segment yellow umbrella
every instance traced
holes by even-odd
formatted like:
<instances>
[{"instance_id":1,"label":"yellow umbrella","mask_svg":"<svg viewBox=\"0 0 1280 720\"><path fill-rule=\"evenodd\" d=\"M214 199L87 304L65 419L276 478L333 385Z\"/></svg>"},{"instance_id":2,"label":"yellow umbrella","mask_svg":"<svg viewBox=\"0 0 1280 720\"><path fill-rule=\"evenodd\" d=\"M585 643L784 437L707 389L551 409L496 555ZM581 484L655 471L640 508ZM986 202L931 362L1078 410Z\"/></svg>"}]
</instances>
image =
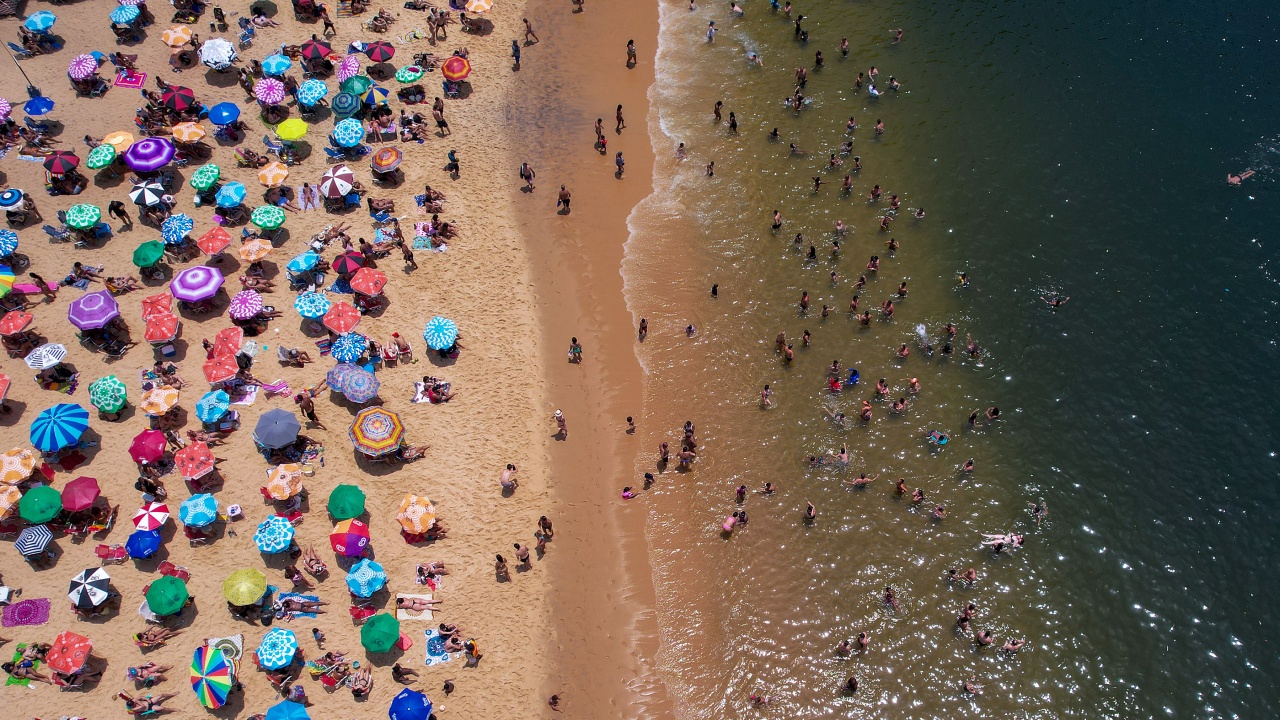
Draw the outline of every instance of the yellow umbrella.
<instances>
[{"instance_id":1,"label":"yellow umbrella","mask_svg":"<svg viewBox=\"0 0 1280 720\"><path fill-rule=\"evenodd\" d=\"M172 135L176 141L187 143L192 143L198 141L207 135L207 132L200 123L194 122L184 122L173 126L171 129Z\"/></svg>"},{"instance_id":2,"label":"yellow umbrella","mask_svg":"<svg viewBox=\"0 0 1280 720\"><path fill-rule=\"evenodd\" d=\"M434 524L435 516L435 508L425 496L406 495L402 502L396 519L409 534L420 534L425 532Z\"/></svg>"},{"instance_id":3,"label":"yellow umbrella","mask_svg":"<svg viewBox=\"0 0 1280 720\"><path fill-rule=\"evenodd\" d=\"M289 174L288 167L282 163L277 161L267 164L258 174L258 178L261 184L267 187L276 187L282 184Z\"/></svg>"},{"instance_id":4,"label":"yellow umbrella","mask_svg":"<svg viewBox=\"0 0 1280 720\"><path fill-rule=\"evenodd\" d=\"M17 507L22 495L16 486L8 485L0 489L0 517L7 516Z\"/></svg>"},{"instance_id":5,"label":"yellow umbrella","mask_svg":"<svg viewBox=\"0 0 1280 720\"><path fill-rule=\"evenodd\" d=\"M29 477L35 469L35 454L29 449L15 448L0 456L0 482L7 484L17 484Z\"/></svg>"},{"instance_id":6,"label":"yellow umbrella","mask_svg":"<svg viewBox=\"0 0 1280 720\"><path fill-rule=\"evenodd\" d=\"M177 404L180 394L178 389L167 386L159 386L147 392L143 397L139 405L145 414L157 416L165 414Z\"/></svg>"},{"instance_id":7,"label":"yellow umbrella","mask_svg":"<svg viewBox=\"0 0 1280 720\"><path fill-rule=\"evenodd\" d=\"M306 122L297 118L290 118L280 123L276 128L276 134L281 140L290 141L295 141L305 136L308 130L308 126Z\"/></svg>"},{"instance_id":8,"label":"yellow umbrella","mask_svg":"<svg viewBox=\"0 0 1280 720\"><path fill-rule=\"evenodd\" d=\"M224 597L233 604L242 606L254 604L261 598L267 589L266 578L264 574L257 570L252 568L235 571L225 579L223 585Z\"/></svg>"},{"instance_id":9,"label":"yellow umbrella","mask_svg":"<svg viewBox=\"0 0 1280 720\"><path fill-rule=\"evenodd\" d=\"M172 26L161 34L161 39L165 44L175 48L185 45L192 39L192 31L188 26Z\"/></svg>"},{"instance_id":10,"label":"yellow umbrella","mask_svg":"<svg viewBox=\"0 0 1280 720\"><path fill-rule=\"evenodd\" d=\"M122 153L130 147L134 142L134 137L131 133L124 131L115 131L103 137L103 143L111 145L116 148L117 153Z\"/></svg>"},{"instance_id":11,"label":"yellow umbrella","mask_svg":"<svg viewBox=\"0 0 1280 720\"><path fill-rule=\"evenodd\" d=\"M301 492L303 485L302 480L303 470L301 465L294 463L290 463L276 466L270 473L266 487L267 492L275 500L286 500Z\"/></svg>"},{"instance_id":12,"label":"yellow umbrella","mask_svg":"<svg viewBox=\"0 0 1280 720\"><path fill-rule=\"evenodd\" d=\"M239 254L242 259L248 262L256 262L264 258L271 253L274 248L268 241L258 238L254 238L249 240L243 244L239 250Z\"/></svg>"}]
</instances>

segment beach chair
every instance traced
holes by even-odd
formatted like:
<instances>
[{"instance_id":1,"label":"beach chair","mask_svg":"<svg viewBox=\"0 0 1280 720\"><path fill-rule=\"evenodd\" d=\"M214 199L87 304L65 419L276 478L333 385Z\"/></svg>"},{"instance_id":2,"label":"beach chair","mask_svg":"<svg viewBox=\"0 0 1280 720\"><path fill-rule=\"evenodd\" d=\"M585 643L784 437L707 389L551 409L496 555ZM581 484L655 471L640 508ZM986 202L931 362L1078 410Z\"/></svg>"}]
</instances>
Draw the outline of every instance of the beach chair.
<instances>
[{"instance_id":1,"label":"beach chair","mask_svg":"<svg viewBox=\"0 0 1280 720\"><path fill-rule=\"evenodd\" d=\"M11 41L6 43L10 50L17 59L28 59L34 56L32 52L17 44Z\"/></svg>"},{"instance_id":2,"label":"beach chair","mask_svg":"<svg viewBox=\"0 0 1280 720\"><path fill-rule=\"evenodd\" d=\"M251 45L256 35L256 30L251 21L243 17L238 20L241 31L238 37L238 44L240 49L246 49Z\"/></svg>"},{"instance_id":3,"label":"beach chair","mask_svg":"<svg viewBox=\"0 0 1280 720\"><path fill-rule=\"evenodd\" d=\"M346 160L346 153L339 149L328 147L324 147L323 150L326 156L329 160L342 162Z\"/></svg>"},{"instance_id":4,"label":"beach chair","mask_svg":"<svg viewBox=\"0 0 1280 720\"><path fill-rule=\"evenodd\" d=\"M86 533L98 536L103 536L109 532L113 526L119 514L119 505L115 505L111 510L107 517L101 521L90 523L86 528Z\"/></svg>"},{"instance_id":5,"label":"beach chair","mask_svg":"<svg viewBox=\"0 0 1280 720\"><path fill-rule=\"evenodd\" d=\"M122 564L126 561L128 556L127 551L124 545L116 544L112 545L100 544L95 547L95 554L101 561L101 565Z\"/></svg>"},{"instance_id":6,"label":"beach chair","mask_svg":"<svg viewBox=\"0 0 1280 720\"><path fill-rule=\"evenodd\" d=\"M45 134L52 132L53 127L50 123L33 121L30 117L24 117L23 119L26 126L33 131L38 133Z\"/></svg>"},{"instance_id":7,"label":"beach chair","mask_svg":"<svg viewBox=\"0 0 1280 720\"><path fill-rule=\"evenodd\" d=\"M42 230L49 236L51 242L64 242L71 239L70 231L66 228L56 228L47 224L42 226Z\"/></svg>"},{"instance_id":8,"label":"beach chair","mask_svg":"<svg viewBox=\"0 0 1280 720\"><path fill-rule=\"evenodd\" d=\"M91 229L95 240L104 240L109 239L114 235L109 224L105 222L100 222Z\"/></svg>"},{"instance_id":9,"label":"beach chair","mask_svg":"<svg viewBox=\"0 0 1280 720\"><path fill-rule=\"evenodd\" d=\"M160 563L157 570L161 575L165 575L177 578L185 583L190 580L190 574L186 567L176 565L169 561L165 560Z\"/></svg>"}]
</instances>

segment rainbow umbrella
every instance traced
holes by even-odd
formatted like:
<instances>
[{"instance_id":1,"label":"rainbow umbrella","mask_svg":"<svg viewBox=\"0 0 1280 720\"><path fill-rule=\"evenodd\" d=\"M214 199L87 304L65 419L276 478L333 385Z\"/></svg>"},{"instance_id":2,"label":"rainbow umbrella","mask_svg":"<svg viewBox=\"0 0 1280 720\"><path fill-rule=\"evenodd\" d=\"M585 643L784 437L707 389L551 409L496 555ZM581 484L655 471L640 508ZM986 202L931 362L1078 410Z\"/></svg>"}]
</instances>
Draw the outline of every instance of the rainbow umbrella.
<instances>
[{"instance_id":1,"label":"rainbow umbrella","mask_svg":"<svg viewBox=\"0 0 1280 720\"><path fill-rule=\"evenodd\" d=\"M364 522L354 519L346 519L337 523L329 536L332 548L336 552L347 557L359 557L363 554L370 541L369 527Z\"/></svg>"},{"instance_id":2,"label":"rainbow umbrella","mask_svg":"<svg viewBox=\"0 0 1280 720\"><path fill-rule=\"evenodd\" d=\"M88 427L89 413L79 405L64 403L48 408L39 414L30 427L30 441L35 448L42 452L55 452L78 442L81 436Z\"/></svg>"},{"instance_id":3,"label":"rainbow umbrella","mask_svg":"<svg viewBox=\"0 0 1280 720\"><path fill-rule=\"evenodd\" d=\"M189 675L192 687L200 703L206 708L217 709L225 705L228 696L235 683L235 673L232 660L226 656L221 649L202 644L195 649Z\"/></svg>"},{"instance_id":4,"label":"rainbow umbrella","mask_svg":"<svg viewBox=\"0 0 1280 720\"><path fill-rule=\"evenodd\" d=\"M363 410L357 414L349 431L349 437L357 451L372 458L395 452L399 447L403 438L404 427L399 415L378 405Z\"/></svg>"},{"instance_id":5,"label":"rainbow umbrella","mask_svg":"<svg viewBox=\"0 0 1280 720\"><path fill-rule=\"evenodd\" d=\"M0 298L11 292L16 279L12 269L6 265L0 265Z\"/></svg>"},{"instance_id":6,"label":"rainbow umbrella","mask_svg":"<svg viewBox=\"0 0 1280 720\"><path fill-rule=\"evenodd\" d=\"M383 147L376 152L371 159L371 166L374 171L381 173L391 172L399 166L403 158L402 151L394 147Z\"/></svg>"}]
</instances>

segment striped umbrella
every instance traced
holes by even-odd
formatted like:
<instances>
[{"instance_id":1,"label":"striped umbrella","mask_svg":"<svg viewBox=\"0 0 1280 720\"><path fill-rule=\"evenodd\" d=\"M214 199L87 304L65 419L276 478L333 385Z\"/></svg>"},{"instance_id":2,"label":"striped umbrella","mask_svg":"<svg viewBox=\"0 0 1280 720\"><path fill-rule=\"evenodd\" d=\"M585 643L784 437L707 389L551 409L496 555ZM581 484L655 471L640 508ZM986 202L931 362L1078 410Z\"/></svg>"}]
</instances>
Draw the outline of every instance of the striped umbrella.
<instances>
[{"instance_id":1,"label":"striped umbrella","mask_svg":"<svg viewBox=\"0 0 1280 720\"><path fill-rule=\"evenodd\" d=\"M171 127L172 136L179 142L186 143L193 143L199 141L207 135L207 132L199 122L182 122Z\"/></svg>"},{"instance_id":2,"label":"striped umbrella","mask_svg":"<svg viewBox=\"0 0 1280 720\"><path fill-rule=\"evenodd\" d=\"M0 482L7 484L17 484L29 477L33 473L35 465L35 455L30 449L22 448L14 448L0 455Z\"/></svg>"},{"instance_id":3,"label":"striped umbrella","mask_svg":"<svg viewBox=\"0 0 1280 720\"><path fill-rule=\"evenodd\" d=\"M223 38L213 38L203 43L199 52L200 58L202 63L216 70L223 70L229 68L237 56L234 46L228 41Z\"/></svg>"},{"instance_id":4,"label":"striped umbrella","mask_svg":"<svg viewBox=\"0 0 1280 720\"><path fill-rule=\"evenodd\" d=\"M71 206L65 213L67 227L78 229L86 229L94 227L101 220L101 210L95 205L84 203L80 203Z\"/></svg>"},{"instance_id":5,"label":"striped umbrella","mask_svg":"<svg viewBox=\"0 0 1280 720\"><path fill-rule=\"evenodd\" d=\"M0 120L4 119L8 119L12 112L12 105L6 98L0 98Z\"/></svg>"},{"instance_id":6,"label":"striped umbrella","mask_svg":"<svg viewBox=\"0 0 1280 720\"><path fill-rule=\"evenodd\" d=\"M62 494L62 508L71 512L78 512L90 509L101 494L101 489L95 477L79 476L65 485Z\"/></svg>"},{"instance_id":7,"label":"striped umbrella","mask_svg":"<svg viewBox=\"0 0 1280 720\"><path fill-rule=\"evenodd\" d=\"M132 520L136 528L140 530L157 530L167 522L170 516L170 512L167 504L154 502L150 502L143 505L133 516Z\"/></svg>"},{"instance_id":8,"label":"striped umbrella","mask_svg":"<svg viewBox=\"0 0 1280 720\"><path fill-rule=\"evenodd\" d=\"M344 92L339 92L334 98L331 103L331 108L336 117L343 118L347 118L352 115L360 109L361 105L359 98L352 94Z\"/></svg>"},{"instance_id":9,"label":"striped umbrella","mask_svg":"<svg viewBox=\"0 0 1280 720\"><path fill-rule=\"evenodd\" d=\"M224 580L223 587L224 598L233 604L242 606L252 604L258 601L267 590L266 576L257 569L250 568L235 571Z\"/></svg>"},{"instance_id":10,"label":"striped umbrella","mask_svg":"<svg viewBox=\"0 0 1280 720\"><path fill-rule=\"evenodd\" d=\"M192 688L202 706L211 709L216 709L224 706L235 683L234 661L226 656L221 649L202 644L195 649L192 663L189 670L189 677Z\"/></svg>"},{"instance_id":11,"label":"striped umbrella","mask_svg":"<svg viewBox=\"0 0 1280 720\"><path fill-rule=\"evenodd\" d=\"M261 667L267 670L276 670L286 667L291 664L298 649L298 644L296 636L292 631L277 627L268 632L255 652Z\"/></svg>"},{"instance_id":12,"label":"striped umbrella","mask_svg":"<svg viewBox=\"0 0 1280 720\"><path fill-rule=\"evenodd\" d=\"M34 314L21 310L13 310L0 317L0 335L7 336L20 332L25 328L30 325L34 318Z\"/></svg>"},{"instance_id":13,"label":"striped umbrella","mask_svg":"<svg viewBox=\"0 0 1280 720\"><path fill-rule=\"evenodd\" d=\"M214 471L216 461L208 445L203 442L195 442L179 450L174 457L175 464L184 478L190 480L198 479Z\"/></svg>"},{"instance_id":14,"label":"striped umbrella","mask_svg":"<svg viewBox=\"0 0 1280 720\"><path fill-rule=\"evenodd\" d=\"M340 164L327 169L323 175L319 184L319 191L325 197L334 199L344 197L352 191L354 182L356 181L354 173L348 166Z\"/></svg>"},{"instance_id":15,"label":"striped umbrella","mask_svg":"<svg viewBox=\"0 0 1280 720\"><path fill-rule=\"evenodd\" d=\"M226 249L231 244L231 236L225 229L216 226L197 238L197 245L202 251L211 256L216 255ZM243 189L243 185L239 183L232 183L222 189L238 185ZM218 195L221 196L221 190Z\"/></svg>"},{"instance_id":16,"label":"striped umbrella","mask_svg":"<svg viewBox=\"0 0 1280 720\"><path fill-rule=\"evenodd\" d=\"M162 416L177 405L181 392L176 388L165 386L158 386L146 391L139 403L139 407L145 414L155 417Z\"/></svg>"},{"instance_id":17,"label":"striped umbrella","mask_svg":"<svg viewBox=\"0 0 1280 720\"><path fill-rule=\"evenodd\" d=\"M305 106L312 106L328 95L329 89L325 83L314 78L305 80L298 88L297 97L299 103Z\"/></svg>"},{"instance_id":18,"label":"striped umbrella","mask_svg":"<svg viewBox=\"0 0 1280 720\"><path fill-rule=\"evenodd\" d=\"M164 292L147 297L142 300L141 307L141 314L144 321L155 315L171 314L173 297L168 292Z\"/></svg>"},{"instance_id":19,"label":"striped umbrella","mask_svg":"<svg viewBox=\"0 0 1280 720\"><path fill-rule=\"evenodd\" d=\"M341 147L354 147L360 144L364 138L366 133L365 129L359 121L352 118L347 118L337 123L331 135L333 142Z\"/></svg>"},{"instance_id":20,"label":"striped umbrella","mask_svg":"<svg viewBox=\"0 0 1280 720\"><path fill-rule=\"evenodd\" d=\"M293 540L295 529L286 517L276 515L271 515L258 526L253 537L255 544L262 553L273 554L282 552L288 548Z\"/></svg>"},{"instance_id":21,"label":"striped umbrella","mask_svg":"<svg viewBox=\"0 0 1280 720\"><path fill-rule=\"evenodd\" d=\"M295 301L294 308L302 317L310 319L317 319L325 316L330 308L330 302L324 295L314 292L304 292L299 295Z\"/></svg>"},{"instance_id":22,"label":"striped umbrella","mask_svg":"<svg viewBox=\"0 0 1280 720\"><path fill-rule=\"evenodd\" d=\"M192 174L189 180L189 184L195 189L201 191L207 190L215 184L220 177L221 171L220 166L213 163L207 163L197 168Z\"/></svg>"},{"instance_id":23,"label":"striped umbrella","mask_svg":"<svg viewBox=\"0 0 1280 720\"><path fill-rule=\"evenodd\" d=\"M268 76L279 76L284 74L292 67L293 63L288 57L280 54L272 54L263 59L261 63L264 74Z\"/></svg>"},{"instance_id":24,"label":"striped umbrella","mask_svg":"<svg viewBox=\"0 0 1280 720\"><path fill-rule=\"evenodd\" d=\"M407 494L402 501L397 516L397 520L406 532L413 534L419 534L424 533L433 526L435 518L435 508L427 497Z\"/></svg>"},{"instance_id":25,"label":"striped umbrella","mask_svg":"<svg viewBox=\"0 0 1280 720\"><path fill-rule=\"evenodd\" d=\"M251 263L261 260L270 254L274 249L269 241L259 238L252 238L243 243L239 251L240 258Z\"/></svg>"},{"instance_id":26,"label":"striped umbrella","mask_svg":"<svg viewBox=\"0 0 1280 720\"><path fill-rule=\"evenodd\" d=\"M176 338L182 321L176 316L170 313L152 315L146 321L144 331L144 338L148 343L161 344L170 342Z\"/></svg>"},{"instance_id":27,"label":"striped umbrella","mask_svg":"<svg viewBox=\"0 0 1280 720\"><path fill-rule=\"evenodd\" d=\"M123 24L132 24L140 15L140 11L137 6L129 5L119 5L108 15L112 23Z\"/></svg>"},{"instance_id":28,"label":"striped umbrella","mask_svg":"<svg viewBox=\"0 0 1280 720\"><path fill-rule=\"evenodd\" d=\"M22 556L33 556L45 551L54 536L46 525L36 525L22 530L14 543L15 548Z\"/></svg>"},{"instance_id":29,"label":"striped umbrella","mask_svg":"<svg viewBox=\"0 0 1280 720\"><path fill-rule=\"evenodd\" d=\"M253 317L263 310L262 296L256 290L248 289L235 294L228 307L228 315L234 319L245 320Z\"/></svg>"},{"instance_id":30,"label":"striped umbrella","mask_svg":"<svg viewBox=\"0 0 1280 720\"><path fill-rule=\"evenodd\" d=\"M387 283L387 276L379 270L367 267L363 267L354 274L349 282L351 289L357 293L371 297L379 295Z\"/></svg>"},{"instance_id":31,"label":"striped umbrella","mask_svg":"<svg viewBox=\"0 0 1280 720\"><path fill-rule=\"evenodd\" d=\"M357 333L345 333L332 342L330 349L330 354L333 359L343 363L356 361L368 351L368 339Z\"/></svg>"},{"instance_id":32,"label":"striped umbrella","mask_svg":"<svg viewBox=\"0 0 1280 720\"><path fill-rule=\"evenodd\" d=\"M165 192L164 188L159 182L146 182L133 185L129 193L130 199L137 205L141 207L152 207L162 204Z\"/></svg>"},{"instance_id":33,"label":"striped umbrella","mask_svg":"<svg viewBox=\"0 0 1280 720\"><path fill-rule=\"evenodd\" d=\"M192 30L188 27L183 25L179 25L168 28L161 35L161 41L168 46L175 48L180 47L190 42L192 35Z\"/></svg>"},{"instance_id":34,"label":"striped umbrella","mask_svg":"<svg viewBox=\"0 0 1280 720\"><path fill-rule=\"evenodd\" d=\"M128 390L124 383L114 375L109 375L91 382L88 388L90 403L103 412L110 413L118 412L127 404Z\"/></svg>"},{"instance_id":35,"label":"striped umbrella","mask_svg":"<svg viewBox=\"0 0 1280 720\"><path fill-rule=\"evenodd\" d=\"M375 41L366 45L364 52L367 57L372 61L376 63L386 62L392 59L395 54L395 48L391 43L384 41Z\"/></svg>"},{"instance_id":36,"label":"striped umbrella","mask_svg":"<svg viewBox=\"0 0 1280 720\"><path fill-rule=\"evenodd\" d=\"M328 42L318 39L313 39L303 42L300 48L301 57L309 60L322 59L326 57L332 53L332 47Z\"/></svg>"},{"instance_id":37,"label":"striped umbrella","mask_svg":"<svg viewBox=\"0 0 1280 720\"><path fill-rule=\"evenodd\" d=\"M362 598L368 598L386 585L387 575L383 567L378 563L364 557L349 571L346 577L346 583L351 593Z\"/></svg>"},{"instance_id":38,"label":"striped umbrella","mask_svg":"<svg viewBox=\"0 0 1280 720\"><path fill-rule=\"evenodd\" d=\"M182 244L186 237L194 228L194 220L183 212L166 218L161 225L162 240L169 245L177 245Z\"/></svg>"},{"instance_id":39,"label":"striped umbrella","mask_svg":"<svg viewBox=\"0 0 1280 720\"><path fill-rule=\"evenodd\" d=\"M281 162L275 161L270 163L261 169L258 174L258 179L263 186L270 187L278 187L289 177L289 168Z\"/></svg>"},{"instance_id":40,"label":"striped umbrella","mask_svg":"<svg viewBox=\"0 0 1280 720\"><path fill-rule=\"evenodd\" d=\"M410 65L400 68L395 75L395 79L400 82L406 84L415 82L421 78L425 72L422 67L415 65Z\"/></svg>"},{"instance_id":41,"label":"striped umbrella","mask_svg":"<svg viewBox=\"0 0 1280 720\"><path fill-rule=\"evenodd\" d=\"M371 166L374 171L382 173L393 171L399 166L403 158L403 154L400 149L393 147L383 147L376 152L371 159Z\"/></svg>"},{"instance_id":42,"label":"striped umbrella","mask_svg":"<svg viewBox=\"0 0 1280 720\"><path fill-rule=\"evenodd\" d=\"M41 370L54 367L61 363L68 353L64 345L52 343L47 343L36 348L24 358L24 362L32 369Z\"/></svg>"},{"instance_id":43,"label":"striped umbrella","mask_svg":"<svg viewBox=\"0 0 1280 720\"><path fill-rule=\"evenodd\" d=\"M448 80L457 82L466 78L471 73L471 65L468 59L455 55L446 59L441 68L442 75Z\"/></svg>"},{"instance_id":44,"label":"striped umbrella","mask_svg":"<svg viewBox=\"0 0 1280 720\"><path fill-rule=\"evenodd\" d=\"M381 104L386 104L389 96L389 91L384 87L373 85L366 92L362 94L361 98L364 103L371 106Z\"/></svg>"},{"instance_id":45,"label":"striped umbrella","mask_svg":"<svg viewBox=\"0 0 1280 720\"><path fill-rule=\"evenodd\" d=\"M216 499L212 494L202 493L190 497L182 502L179 509L179 518L185 526L198 528L208 526L218 519L218 504Z\"/></svg>"},{"instance_id":46,"label":"striped umbrella","mask_svg":"<svg viewBox=\"0 0 1280 720\"><path fill-rule=\"evenodd\" d=\"M118 154L115 147L104 143L92 149L86 158L85 164L89 169L98 170L104 169L113 164Z\"/></svg>"},{"instance_id":47,"label":"striped umbrella","mask_svg":"<svg viewBox=\"0 0 1280 720\"><path fill-rule=\"evenodd\" d=\"M284 211L280 208L276 206L265 205L257 207L251 214L250 221L262 229L271 230L278 228L284 224L286 216Z\"/></svg>"},{"instance_id":48,"label":"striped umbrella","mask_svg":"<svg viewBox=\"0 0 1280 720\"><path fill-rule=\"evenodd\" d=\"M85 569L70 581L68 597L74 607L80 609L90 609L100 606L109 598L111 590L110 583L111 579L108 573L103 567Z\"/></svg>"},{"instance_id":49,"label":"striped umbrella","mask_svg":"<svg viewBox=\"0 0 1280 720\"><path fill-rule=\"evenodd\" d=\"M42 452L53 452L77 443L88 426L89 416L88 412L77 404L63 403L47 409L40 413L30 426L30 440L33 446Z\"/></svg>"},{"instance_id":50,"label":"striped umbrella","mask_svg":"<svg viewBox=\"0 0 1280 720\"><path fill-rule=\"evenodd\" d=\"M429 348L436 350L446 350L453 347L456 342L458 334L458 328L454 321L436 315L429 321L424 329L423 337Z\"/></svg>"},{"instance_id":51,"label":"striped umbrella","mask_svg":"<svg viewBox=\"0 0 1280 720\"><path fill-rule=\"evenodd\" d=\"M160 169L169 163L174 157L176 153L176 148L170 139L158 137L147 137L132 144L123 154L124 163L131 169L137 172L152 172ZM173 112L183 112L178 109Z\"/></svg>"},{"instance_id":52,"label":"striped umbrella","mask_svg":"<svg viewBox=\"0 0 1280 720\"><path fill-rule=\"evenodd\" d=\"M99 329L105 326L120 315L118 304L109 291L104 290L96 292L87 293L69 303L67 316L70 323L81 330Z\"/></svg>"},{"instance_id":53,"label":"striped umbrella","mask_svg":"<svg viewBox=\"0 0 1280 720\"><path fill-rule=\"evenodd\" d=\"M52 521L62 510L62 502L60 492L48 486L39 485L29 489L23 496L19 503L19 513L21 518L30 523L37 524Z\"/></svg>"},{"instance_id":54,"label":"striped umbrella","mask_svg":"<svg viewBox=\"0 0 1280 720\"><path fill-rule=\"evenodd\" d=\"M183 270L174 277L170 284L170 293L177 299L188 302L198 302L213 297L222 285L224 278L218 270L204 266L195 266Z\"/></svg>"},{"instance_id":55,"label":"striped umbrella","mask_svg":"<svg viewBox=\"0 0 1280 720\"><path fill-rule=\"evenodd\" d=\"M271 105L278 104L284 100L286 93L285 88L282 82L273 78L265 78L256 82L253 88L253 95L262 102Z\"/></svg>"},{"instance_id":56,"label":"striped umbrella","mask_svg":"<svg viewBox=\"0 0 1280 720\"><path fill-rule=\"evenodd\" d=\"M399 447L403 438L403 425L399 415L380 406L374 406L363 410L357 414L349 431L349 437L357 451L371 457L377 457L395 452Z\"/></svg>"},{"instance_id":57,"label":"striped umbrella","mask_svg":"<svg viewBox=\"0 0 1280 720\"><path fill-rule=\"evenodd\" d=\"M358 325L362 317L358 310L350 304L345 302L339 302L334 304L324 316L323 325L338 334L348 333Z\"/></svg>"},{"instance_id":58,"label":"striped umbrella","mask_svg":"<svg viewBox=\"0 0 1280 720\"><path fill-rule=\"evenodd\" d=\"M129 557L137 559L145 559L154 555L160 548L162 544L161 534L157 531L136 530L126 539L125 548Z\"/></svg>"},{"instance_id":59,"label":"striped umbrella","mask_svg":"<svg viewBox=\"0 0 1280 720\"><path fill-rule=\"evenodd\" d=\"M207 393L198 400L195 407L195 414L200 421L206 423L218 422L228 411L230 403L229 395L223 390L219 389Z\"/></svg>"},{"instance_id":60,"label":"striped umbrella","mask_svg":"<svg viewBox=\"0 0 1280 720\"><path fill-rule=\"evenodd\" d=\"M145 598L150 610L156 614L162 616L179 613L190 597L187 587L181 579L170 575L164 575L151 582L150 586L145 593Z\"/></svg>"},{"instance_id":61,"label":"striped umbrella","mask_svg":"<svg viewBox=\"0 0 1280 720\"><path fill-rule=\"evenodd\" d=\"M341 82L357 75L360 69L360 63L358 55L353 54L344 57L337 67L335 74L336 78Z\"/></svg>"},{"instance_id":62,"label":"striped umbrella","mask_svg":"<svg viewBox=\"0 0 1280 720\"><path fill-rule=\"evenodd\" d=\"M22 203L25 196L22 190L14 188L8 188L0 192L0 209L11 209L16 207ZM7 106L7 102L0 98L0 110Z\"/></svg>"}]
</instances>

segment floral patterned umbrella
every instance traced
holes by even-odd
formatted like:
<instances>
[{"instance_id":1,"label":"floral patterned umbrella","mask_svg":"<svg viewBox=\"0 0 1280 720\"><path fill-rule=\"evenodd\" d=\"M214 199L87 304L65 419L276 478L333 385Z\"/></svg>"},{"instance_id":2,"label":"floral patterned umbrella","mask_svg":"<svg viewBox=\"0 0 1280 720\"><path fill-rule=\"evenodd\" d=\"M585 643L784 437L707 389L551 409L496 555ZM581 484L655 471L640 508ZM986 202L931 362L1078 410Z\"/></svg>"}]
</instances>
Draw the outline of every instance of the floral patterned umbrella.
<instances>
[{"instance_id":1,"label":"floral patterned umbrella","mask_svg":"<svg viewBox=\"0 0 1280 720\"><path fill-rule=\"evenodd\" d=\"M232 299L228 307L228 314L234 319L245 320L253 317L263 310L263 298L256 290L247 289L236 294Z\"/></svg>"},{"instance_id":2,"label":"floral patterned umbrella","mask_svg":"<svg viewBox=\"0 0 1280 720\"><path fill-rule=\"evenodd\" d=\"M66 222L69 227L77 229L85 229L93 227L101 220L101 210L95 205L84 203L73 205L66 211Z\"/></svg>"},{"instance_id":3,"label":"floral patterned umbrella","mask_svg":"<svg viewBox=\"0 0 1280 720\"><path fill-rule=\"evenodd\" d=\"M338 122L335 126L331 136L334 143L341 147L355 147L361 143L365 136L366 132L363 126L359 121L352 118L348 118Z\"/></svg>"},{"instance_id":4,"label":"floral patterned umbrella","mask_svg":"<svg viewBox=\"0 0 1280 720\"><path fill-rule=\"evenodd\" d=\"M253 95L262 102L271 105L278 104L284 100L286 93L285 88L282 82L273 78L264 78L256 82L253 88Z\"/></svg>"},{"instance_id":5,"label":"floral patterned umbrella","mask_svg":"<svg viewBox=\"0 0 1280 720\"><path fill-rule=\"evenodd\" d=\"M313 106L320 100L327 96L329 92L328 86L322 81L312 78L304 81L299 87L297 95L298 102L305 106Z\"/></svg>"},{"instance_id":6,"label":"floral patterned umbrella","mask_svg":"<svg viewBox=\"0 0 1280 720\"><path fill-rule=\"evenodd\" d=\"M86 166L91 169L96 170L101 170L111 165L115 160L117 156L117 152L115 147L104 143L95 148L90 151L86 159Z\"/></svg>"},{"instance_id":7,"label":"floral patterned umbrella","mask_svg":"<svg viewBox=\"0 0 1280 720\"><path fill-rule=\"evenodd\" d=\"M264 205L257 208L253 211L250 218L251 222L261 228L268 230L273 230L283 225L285 221L285 213L280 207Z\"/></svg>"},{"instance_id":8,"label":"floral patterned umbrella","mask_svg":"<svg viewBox=\"0 0 1280 720\"><path fill-rule=\"evenodd\" d=\"M189 183L194 189L202 191L207 190L217 182L220 177L221 171L218 165L211 163L206 163L195 170L189 179Z\"/></svg>"},{"instance_id":9,"label":"floral patterned umbrella","mask_svg":"<svg viewBox=\"0 0 1280 720\"><path fill-rule=\"evenodd\" d=\"M113 374L93 381L89 386L89 402L101 411L109 413L117 412L127 404L128 390L124 383Z\"/></svg>"},{"instance_id":10,"label":"floral patterned umbrella","mask_svg":"<svg viewBox=\"0 0 1280 720\"><path fill-rule=\"evenodd\" d=\"M314 292L305 292L300 294L295 301L294 308L302 317L310 319L317 319L325 316L330 309L331 303L324 295Z\"/></svg>"}]
</instances>

